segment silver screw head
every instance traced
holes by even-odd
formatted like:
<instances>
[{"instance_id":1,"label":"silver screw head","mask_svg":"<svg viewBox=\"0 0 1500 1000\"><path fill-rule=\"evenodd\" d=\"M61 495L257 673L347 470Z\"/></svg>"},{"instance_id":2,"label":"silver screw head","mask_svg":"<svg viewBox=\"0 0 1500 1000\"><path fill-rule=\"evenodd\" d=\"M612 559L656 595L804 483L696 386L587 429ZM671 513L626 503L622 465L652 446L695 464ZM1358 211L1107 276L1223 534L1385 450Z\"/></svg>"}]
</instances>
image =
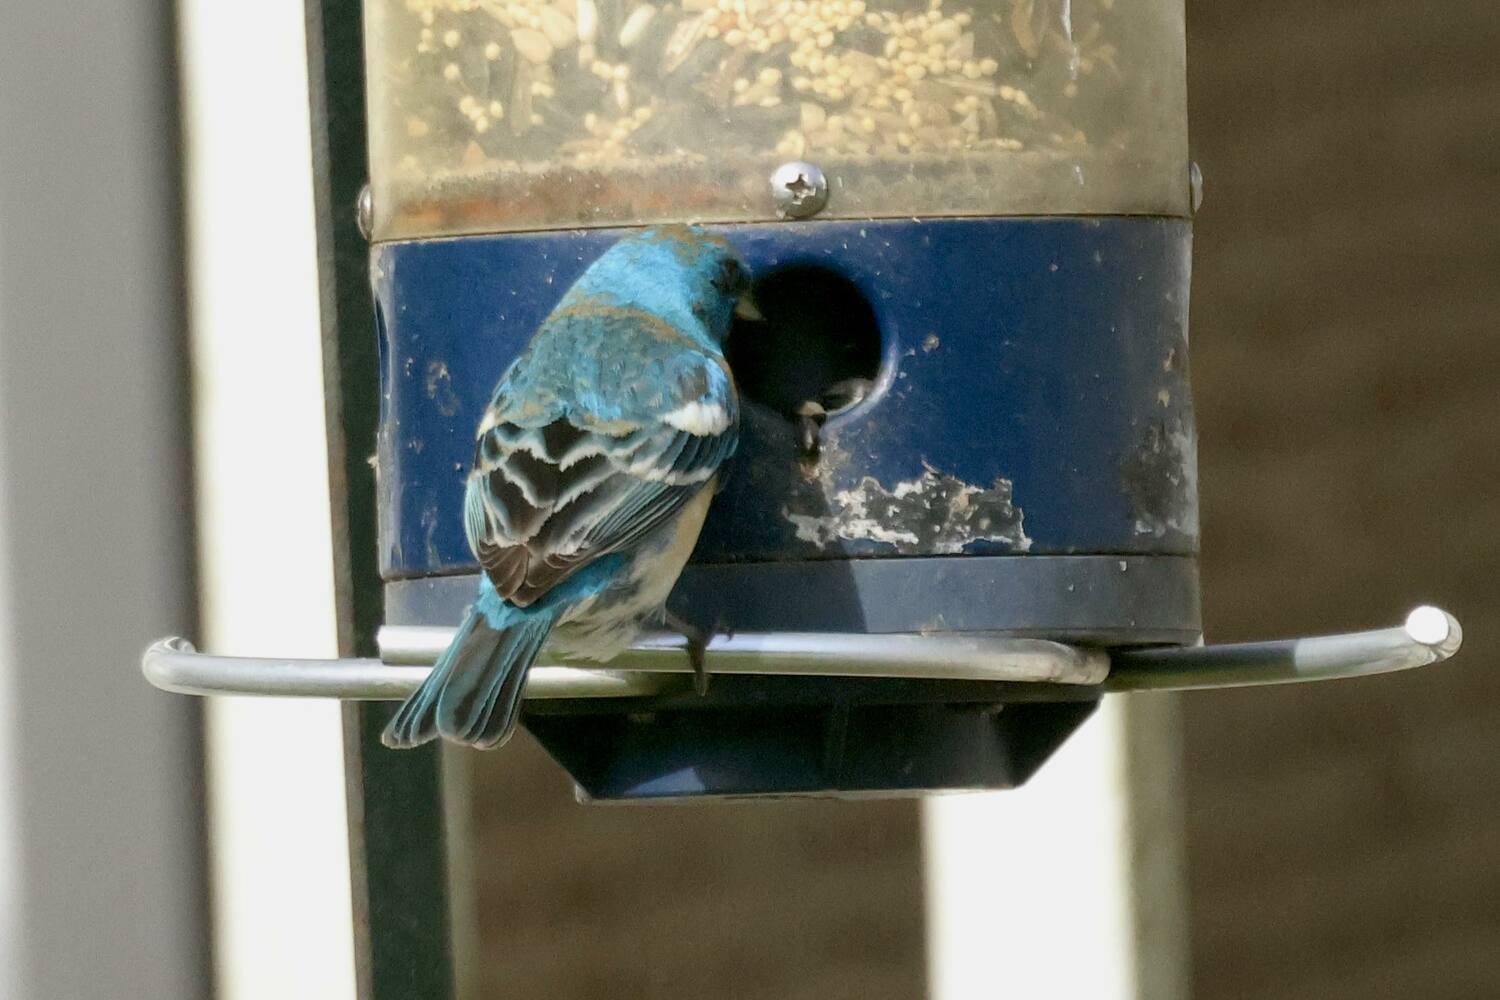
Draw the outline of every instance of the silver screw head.
<instances>
[{"instance_id":1,"label":"silver screw head","mask_svg":"<svg viewBox=\"0 0 1500 1000\"><path fill-rule=\"evenodd\" d=\"M373 227L373 199L370 184L365 184L361 189L357 198L355 214L356 222L359 231L368 242L371 238Z\"/></svg>"},{"instance_id":2,"label":"silver screw head","mask_svg":"<svg viewBox=\"0 0 1500 1000\"><path fill-rule=\"evenodd\" d=\"M1196 161L1191 161L1189 168L1190 200L1190 211L1195 215L1202 204L1203 196L1203 178L1201 170Z\"/></svg>"},{"instance_id":3,"label":"silver screw head","mask_svg":"<svg viewBox=\"0 0 1500 1000\"><path fill-rule=\"evenodd\" d=\"M801 219L813 216L826 207L829 192L827 179L821 169L813 164L801 161L790 161L779 166L773 173L771 179L772 197L778 214L783 218Z\"/></svg>"}]
</instances>

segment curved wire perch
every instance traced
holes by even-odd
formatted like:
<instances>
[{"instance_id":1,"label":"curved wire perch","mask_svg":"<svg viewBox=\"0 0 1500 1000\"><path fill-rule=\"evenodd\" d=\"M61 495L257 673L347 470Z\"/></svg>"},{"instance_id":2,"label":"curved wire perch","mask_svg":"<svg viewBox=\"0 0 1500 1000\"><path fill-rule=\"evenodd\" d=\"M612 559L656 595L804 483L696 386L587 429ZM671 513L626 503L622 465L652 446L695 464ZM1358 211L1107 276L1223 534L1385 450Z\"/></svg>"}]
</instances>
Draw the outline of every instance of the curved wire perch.
<instances>
[{"instance_id":1,"label":"curved wire perch","mask_svg":"<svg viewBox=\"0 0 1500 1000\"><path fill-rule=\"evenodd\" d=\"M979 635L881 635L805 633L749 634L715 637L707 654L714 673L1022 681L1090 685L1103 682L1109 667L1106 653L1048 641ZM162 639L148 648L142 659L143 673L158 688L187 694L341 698L352 700L401 700L415 690L453 636L452 628L387 627L379 632L383 660L259 659L200 654L183 638ZM685 687L691 669L682 636L664 633L648 635L605 668L564 665L543 661L529 671L526 698L584 698L647 696Z\"/></svg>"},{"instance_id":2,"label":"curved wire perch","mask_svg":"<svg viewBox=\"0 0 1500 1000\"><path fill-rule=\"evenodd\" d=\"M712 639L708 652L714 673L883 677L1097 684L1107 676L1107 654L1049 641L978 635L880 635L804 633L750 634ZM452 628L387 627L379 631L383 660L265 659L202 655L185 638L162 639L148 648L142 659L142 670L154 686L177 693L339 698L353 700L401 700L415 690L453 636ZM540 663L528 674L527 698L586 698L654 695L683 687L691 670L682 636L663 633L648 635L606 668Z\"/></svg>"},{"instance_id":3,"label":"curved wire perch","mask_svg":"<svg viewBox=\"0 0 1500 1000\"><path fill-rule=\"evenodd\" d=\"M183 694L332 698L347 700L402 700L414 692L428 673L428 667L385 663L374 659L272 659L220 656L198 653L189 641L175 637L155 641L142 656L142 672L155 687ZM688 686L685 681L669 675L555 667L532 669L525 692L528 698L588 698L649 696Z\"/></svg>"},{"instance_id":4,"label":"curved wire perch","mask_svg":"<svg viewBox=\"0 0 1500 1000\"><path fill-rule=\"evenodd\" d=\"M874 677L1062 683L1091 685L1103 682L1108 670L1107 653L1052 641L975 633L885 634L781 632L719 635L710 639L706 652L712 674ZM431 665L453 637L453 629L409 626L386 626L379 629L378 642L384 663ZM683 638L674 633L653 633L643 636L634 646L608 663L611 670L678 673L691 671Z\"/></svg>"},{"instance_id":5,"label":"curved wire perch","mask_svg":"<svg viewBox=\"0 0 1500 1000\"><path fill-rule=\"evenodd\" d=\"M715 637L708 650L712 672L726 674L914 678L1098 685L1107 691L1172 690L1282 683L1361 676L1412 668L1446 660L1458 650L1463 637L1458 621L1441 609L1424 605L1414 610L1401 627L1338 635L1242 644L1104 651L1043 640L963 633L913 634L754 633ZM258 659L200 654L184 638L163 639L148 647L141 661L144 674L157 687L186 694L340 698L351 700L401 700L414 691L451 638L452 629L387 626L379 634L383 660ZM681 636L653 633L602 669L543 663L531 669L525 696L535 699L647 696L686 689L690 668Z\"/></svg>"},{"instance_id":6,"label":"curved wire perch","mask_svg":"<svg viewBox=\"0 0 1500 1000\"><path fill-rule=\"evenodd\" d=\"M1109 691L1173 690L1262 685L1356 677L1398 671L1440 662L1456 654L1462 643L1462 627L1452 615L1434 606L1421 606L1410 612L1402 626L1354 633L1264 642L1119 651L1111 656L1111 671L1104 688Z\"/></svg>"}]
</instances>

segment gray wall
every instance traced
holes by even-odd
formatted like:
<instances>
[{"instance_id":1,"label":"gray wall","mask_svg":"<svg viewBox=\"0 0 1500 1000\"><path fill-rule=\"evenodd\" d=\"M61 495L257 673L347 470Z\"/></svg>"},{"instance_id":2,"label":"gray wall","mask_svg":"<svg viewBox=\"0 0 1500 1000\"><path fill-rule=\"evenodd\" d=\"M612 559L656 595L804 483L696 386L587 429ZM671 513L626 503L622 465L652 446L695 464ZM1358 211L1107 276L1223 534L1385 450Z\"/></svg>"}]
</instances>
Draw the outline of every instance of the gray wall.
<instances>
[{"instance_id":1,"label":"gray wall","mask_svg":"<svg viewBox=\"0 0 1500 1000\"><path fill-rule=\"evenodd\" d=\"M189 700L153 692L138 674L137 656L149 637L188 629L191 516L185 483L175 104L169 7L144 0L7 0L0 32L0 514L10 551L0 577L11 612L9 635L0 636L0 688L8 697L0 794L12 828L0 849L19 874L2 906L14 962L0 972L0 998L47 1000L132 997L166 1000L207 995L202 925L197 725Z\"/></svg>"}]
</instances>

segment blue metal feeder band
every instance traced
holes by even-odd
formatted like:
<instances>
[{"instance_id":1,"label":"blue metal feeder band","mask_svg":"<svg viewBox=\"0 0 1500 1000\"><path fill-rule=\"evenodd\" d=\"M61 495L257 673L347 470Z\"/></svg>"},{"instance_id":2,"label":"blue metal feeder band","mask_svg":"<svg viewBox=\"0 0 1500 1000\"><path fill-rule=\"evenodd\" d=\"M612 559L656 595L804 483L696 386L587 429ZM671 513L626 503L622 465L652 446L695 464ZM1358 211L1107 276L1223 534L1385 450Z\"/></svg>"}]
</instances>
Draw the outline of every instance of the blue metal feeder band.
<instances>
[{"instance_id":1,"label":"blue metal feeder band","mask_svg":"<svg viewBox=\"0 0 1500 1000\"><path fill-rule=\"evenodd\" d=\"M799 463L794 426L770 409L747 403L740 450L673 604L702 621L749 629L789 628L778 616L792 601L798 629L913 631L937 628L1018 631L1108 642L1188 642L1198 633L1195 446L1186 347L1190 226L1185 220L1139 217L787 223L720 227L758 278L807 266L833 272L857 289L873 311L883 360L870 397L828 420L816 465ZM382 570L390 582L475 572L459 513L478 419L498 377L573 280L621 233L590 230L383 244L374 250L373 270L383 353L384 408L380 446ZM463 603L426 612L456 621Z\"/></svg>"}]
</instances>

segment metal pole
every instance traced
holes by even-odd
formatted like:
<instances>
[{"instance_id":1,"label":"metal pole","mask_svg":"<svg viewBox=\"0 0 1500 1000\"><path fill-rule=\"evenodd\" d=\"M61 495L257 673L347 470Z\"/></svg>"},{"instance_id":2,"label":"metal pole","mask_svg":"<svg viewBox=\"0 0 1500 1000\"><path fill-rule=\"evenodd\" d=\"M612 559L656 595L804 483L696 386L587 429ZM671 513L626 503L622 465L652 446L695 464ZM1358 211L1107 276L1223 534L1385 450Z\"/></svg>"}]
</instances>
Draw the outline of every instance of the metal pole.
<instances>
[{"instance_id":1,"label":"metal pole","mask_svg":"<svg viewBox=\"0 0 1500 1000\"><path fill-rule=\"evenodd\" d=\"M373 655L375 630L383 619L381 584L378 573L374 474L364 459L374 449L379 389L375 323L368 282L368 246L357 227L355 209L367 172L362 6L359 0L306 0L312 155L316 204L337 598L340 608L340 653L347 657ZM348 704L344 714L358 985L361 1000L449 1000L454 996L440 758L435 746L401 754L385 750L377 739L392 706Z\"/></svg>"}]
</instances>

